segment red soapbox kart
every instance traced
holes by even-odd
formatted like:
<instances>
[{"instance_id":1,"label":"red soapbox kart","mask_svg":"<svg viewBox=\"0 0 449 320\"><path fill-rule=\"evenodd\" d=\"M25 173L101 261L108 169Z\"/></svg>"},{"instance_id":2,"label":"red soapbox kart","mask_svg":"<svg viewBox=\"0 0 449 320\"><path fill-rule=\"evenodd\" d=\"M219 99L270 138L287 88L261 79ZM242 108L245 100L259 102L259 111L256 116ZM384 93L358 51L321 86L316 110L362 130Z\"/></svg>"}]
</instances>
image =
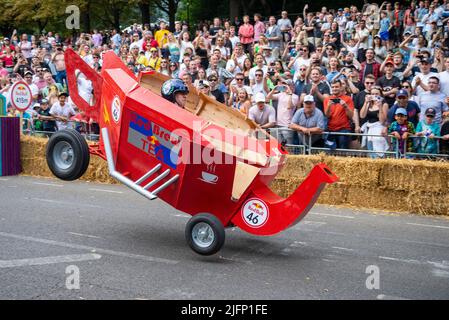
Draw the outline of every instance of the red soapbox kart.
<instances>
[{"instance_id":1,"label":"red soapbox kart","mask_svg":"<svg viewBox=\"0 0 449 320\"><path fill-rule=\"evenodd\" d=\"M287 152L279 142L239 112L215 101L191 88L184 110L161 97L161 85L168 77L155 72L141 72L138 79L111 50L103 55L103 64L101 73L94 72L73 50L67 49L65 57L70 96L84 116L99 124L101 134L98 144L88 145L83 137L75 130L63 130L53 134L47 145L47 162L54 175L63 180L76 180L84 174L89 164L90 154L95 154L107 161L110 175L117 180L150 200L159 198L178 210L192 215L186 226L185 233L188 244L196 252L203 255L212 255L222 248L225 240L225 228L236 226L254 235L273 235L293 226L303 219L314 204L326 183L336 182L339 178L324 164L316 165L301 185L286 199L278 196L268 186L285 164ZM91 82L93 95L89 102L79 94L79 75Z\"/></svg>"}]
</instances>

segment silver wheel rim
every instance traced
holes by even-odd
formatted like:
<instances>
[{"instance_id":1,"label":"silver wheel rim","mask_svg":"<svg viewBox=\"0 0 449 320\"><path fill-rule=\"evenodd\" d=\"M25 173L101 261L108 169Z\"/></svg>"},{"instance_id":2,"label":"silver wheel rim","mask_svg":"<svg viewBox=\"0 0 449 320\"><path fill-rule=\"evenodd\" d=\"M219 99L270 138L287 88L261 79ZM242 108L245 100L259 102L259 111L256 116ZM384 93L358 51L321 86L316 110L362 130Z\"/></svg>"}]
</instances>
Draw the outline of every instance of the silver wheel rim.
<instances>
[{"instance_id":1,"label":"silver wheel rim","mask_svg":"<svg viewBox=\"0 0 449 320\"><path fill-rule=\"evenodd\" d=\"M211 226L208 224L204 222L199 222L193 227L192 232L192 237L193 241L198 247L202 248L206 248L210 246L213 242L215 239L215 234Z\"/></svg>"},{"instance_id":2,"label":"silver wheel rim","mask_svg":"<svg viewBox=\"0 0 449 320\"><path fill-rule=\"evenodd\" d=\"M71 167L74 161L74 155L73 150L71 146L68 142L64 141L61 141L57 143L56 144L53 151L53 159L57 167L63 170L66 170Z\"/></svg>"}]
</instances>

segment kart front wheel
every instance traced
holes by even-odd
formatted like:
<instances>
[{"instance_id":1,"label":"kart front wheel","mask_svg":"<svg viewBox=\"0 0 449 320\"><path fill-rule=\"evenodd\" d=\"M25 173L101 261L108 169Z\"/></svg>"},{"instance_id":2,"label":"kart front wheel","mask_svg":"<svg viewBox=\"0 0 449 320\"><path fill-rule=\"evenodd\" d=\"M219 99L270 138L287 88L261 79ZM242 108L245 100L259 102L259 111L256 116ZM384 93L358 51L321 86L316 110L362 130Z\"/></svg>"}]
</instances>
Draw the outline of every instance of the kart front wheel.
<instances>
[{"instance_id":1,"label":"kart front wheel","mask_svg":"<svg viewBox=\"0 0 449 320\"><path fill-rule=\"evenodd\" d=\"M59 131L53 134L47 143L46 154L47 163L52 173L57 177L63 180L69 181L78 179L84 174L88 167L90 159L89 149L86 141L83 136L75 130L69 129Z\"/></svg>"},{"instance_id":2,"label":"kart front wheel","mask_svg":"<svg viewBox=\"0 0 449 320\"><path fill-rule=\"evenodd\" d=\"M211 214L206 213L204 214L199 214L192 217L187 223L185 233L187 242L193 251L201 255L212 255L219 251L225 242L225 231L222 223L218 218Z\"/></svg>"}]
</instances>

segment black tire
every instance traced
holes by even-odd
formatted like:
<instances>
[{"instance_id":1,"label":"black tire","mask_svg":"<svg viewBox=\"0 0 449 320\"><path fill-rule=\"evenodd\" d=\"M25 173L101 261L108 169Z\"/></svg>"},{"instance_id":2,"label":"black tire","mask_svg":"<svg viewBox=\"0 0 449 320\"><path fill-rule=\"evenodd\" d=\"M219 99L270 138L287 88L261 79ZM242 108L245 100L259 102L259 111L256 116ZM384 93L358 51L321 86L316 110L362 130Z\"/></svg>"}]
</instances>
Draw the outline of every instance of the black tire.
<instances>
[{"instance_id":1,"label":"black tire","mask_svg":"<svg viewBox=\"0 0 449 320\"><path fill-rule=\"evenodd\" d=\"M220 250L224 244L225 240L225 230L220 220L212 214L205 213L203 214L198 214L194 216L187 222L185 232L186 239L188 244L192 250L201 255L205 255L205 256L214 254ZM208 233L214 240L204 242L200 245L201 240L194 235L195 231L202 227L208 227L208 231L213 233Z\"/></svg>"},{"instance_id":2,"label":"black tire","mask_svg":"<svg viewBox=\"0 0 449 320\"><path fill-rule=\"evenodd\" d=\"M53 134L47 143L46 154L46 158L49 168L54 175L60 179L70 181L80 178L86 171L88 167L90 159L89 149L86 141L80 133L72 129L68 129L59 131ZM68 157L68 159L63 159L64 157Z\"/></svg>"}]
</instances>

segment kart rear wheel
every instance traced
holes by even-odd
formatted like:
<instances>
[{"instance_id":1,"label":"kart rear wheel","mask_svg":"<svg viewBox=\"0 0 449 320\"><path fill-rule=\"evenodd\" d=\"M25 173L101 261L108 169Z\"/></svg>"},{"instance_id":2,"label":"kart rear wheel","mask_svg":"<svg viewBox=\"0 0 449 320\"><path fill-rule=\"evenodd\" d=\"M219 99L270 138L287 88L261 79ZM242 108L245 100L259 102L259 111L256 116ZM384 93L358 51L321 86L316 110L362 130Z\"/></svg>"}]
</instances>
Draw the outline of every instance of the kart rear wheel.
<instances>
[{"instance_id":1,"label":"kart rear wheel","mask_svg":"<svg viewBox=\"0 0 449 320\"><path fill-rule=\"evenodd\" d=\"M90 159L89 149L86 140L75 130L69 129L59 131L53 134L47 143L46 154L46 158L49 168L54 175L60 179L68 181L79 179L84 174L88 167Z\"/></svg>"},{"instance_id":2,"label":"kart rear wheel","mask_svg":"<svg viewBox=\"0 0 449 320\"><path fill-rule=\"evenodd\" d=\"M225 242L225 231L223 225L219 219L211 214L205 213L193 216L187 223L185 233L187 242L192 250L201 255L212 255L219 251Z\"/></svg>"}]
</instances>

